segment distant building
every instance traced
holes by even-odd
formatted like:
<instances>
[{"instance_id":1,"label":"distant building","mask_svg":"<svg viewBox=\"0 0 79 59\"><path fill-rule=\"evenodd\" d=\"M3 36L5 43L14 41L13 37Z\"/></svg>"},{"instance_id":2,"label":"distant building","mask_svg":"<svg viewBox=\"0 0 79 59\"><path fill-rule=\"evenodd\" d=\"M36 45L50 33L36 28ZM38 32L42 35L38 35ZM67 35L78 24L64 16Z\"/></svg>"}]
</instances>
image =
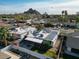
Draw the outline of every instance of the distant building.
<instances>
[{"instance_id":1,"label":"distant building","mask_svg":"<svg viewBox=\"0 0 79 59\"><path fill-rule=\"evenodd\" d=\"M27 25L28 24L32 24L32 21L31 23L32 19L28 19L30 20L26 20Z\"/></svg>"},{"instance_id":2,"label":"distant building","mask_svg":"<svg viewBox=\"0 0 79 59\"><path fill-rule=\"evenodd\" d=\"M32 24L47 24L48 23L47 19L34 19L30 22L32 22Z\"/></svg>"},{"instance_id":3,"label":"distant building","mask_svg":"<svg viewBox=\"0 0 79 59\"><path fill-rule=\"evenodd\" d=\"M79 30L79 23L77 23L76 26Z\"/></svg>"},{"instance_id":4,"label":"distant building","mask_svg":"<svg viewBox=\"0 0 79 59\"><path fill-rule=\"evenodd\" d=\"M6 26L10 26L10 25L6 23L1 20L0 21L0 27L3 26L3 27Z\"/></svg>"},{"instance_id":5,"label":"distant building","mask_svg":"<svg viewBox=\"0 0 79 59\"><path fill-rule=\"evenodd\" d=\"M79 12L77 12L76 15L79 15Z\"/></svg>"}]
</instances>

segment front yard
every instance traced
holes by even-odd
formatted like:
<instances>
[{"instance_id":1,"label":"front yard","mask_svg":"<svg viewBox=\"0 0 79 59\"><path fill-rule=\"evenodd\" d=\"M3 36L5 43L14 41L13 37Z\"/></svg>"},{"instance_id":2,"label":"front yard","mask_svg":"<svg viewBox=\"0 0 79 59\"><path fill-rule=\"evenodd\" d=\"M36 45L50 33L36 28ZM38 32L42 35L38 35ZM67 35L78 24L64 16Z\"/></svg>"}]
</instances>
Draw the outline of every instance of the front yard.
<instances>
[{"instance_id":1,"label":"front yard","mask_svg":"<svg viewBox=\"0 0 79 59\"><path fill-rule=\"evenodd\" d=\"M43 54L46 56L48 56L54 58L56 57L56 51L52 49L50 49Z\"/></svg>"}]
</instances>

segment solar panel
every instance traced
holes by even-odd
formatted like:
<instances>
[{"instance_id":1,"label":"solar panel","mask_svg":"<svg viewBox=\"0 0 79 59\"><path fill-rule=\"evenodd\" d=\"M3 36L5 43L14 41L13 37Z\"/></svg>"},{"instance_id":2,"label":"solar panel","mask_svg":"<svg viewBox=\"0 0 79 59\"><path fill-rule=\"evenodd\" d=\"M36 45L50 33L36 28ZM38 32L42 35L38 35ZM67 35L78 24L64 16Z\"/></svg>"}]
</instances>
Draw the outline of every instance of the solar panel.
<instances>
[{"instance_id":1,"label":"solar panel","mask_svg":"<svg viewBox=\"0 0 79 59\"><path fill-rule=\"evenodd\" d=\"M57 32L56 31L52 31L46 38L46 40L52 41L55 37L57 34Z\"/></svg>"}]
</instances>

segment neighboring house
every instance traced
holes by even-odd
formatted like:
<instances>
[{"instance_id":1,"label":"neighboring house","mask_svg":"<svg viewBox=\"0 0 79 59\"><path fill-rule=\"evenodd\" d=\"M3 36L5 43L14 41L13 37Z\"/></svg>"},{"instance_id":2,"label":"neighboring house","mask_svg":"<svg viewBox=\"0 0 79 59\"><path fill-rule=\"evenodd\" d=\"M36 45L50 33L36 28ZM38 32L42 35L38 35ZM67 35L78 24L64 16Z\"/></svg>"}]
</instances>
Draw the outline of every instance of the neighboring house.
<instances>
[{"instance_id":1,"label":"neighboring house","mask_svg":"<svg viewBox=\"0 0 79 59\"><path fill-rule=\"evenodd\" d=\"M26 20L27 25L28 24L32 24L32 21L31 23L32 19L28 19L30 20Z\"/></svg>"},{"instance_id":2,"label":"neighboring house","mask_svg":"<svg viewBox=\"0 0 79 59\"><path fill-rule=\"evenodd\" d=\"M75 27L79 29L79 23L77 23L76 25L77 26Z\"/></svg>"},{"instance_id":3,"label":"neighboring house","mask_svg":"<svg viewBox=\"0 0 79 59\"><path fill-rule=\"evenodd\" d=\"M2 26L6 27L5 26L9 27L10 25L1 20L0 21L0 28Z\"/></svg>"},{"instance_id":4,"label":"neighboring house","mask_svg":"<svg viewBox=\"0 0 79 59\"><path fill-rule=\"evenodd\" d=\"M47 24L47 19L33 19L32 22L32 24Z\"/></svg>"},{"instance_id":5,"label":"neighboring house","mask_svg":"<svg viewBox=\"0 0 79 59\"><path fill-rule=\"evenodd\" d=\"M76 28L76 23L63 23L64 27L71 28Z\"/></svg>"},{"instance_id":6,"label":"neighboring house","mask_svg":"<svg viewBox=\"0 0 79 59\"><path fill-rule=\"evenodd\" d=\"M79 32L73 32L75 33L71 33L67 35L66 46L66 48L65 53L66 53L73 56L79 57Z\"/></svg>"},{"instance_id":7,"label":"neighboring house","mask_svg":"<svg viewBox=\"0 0 79 59\"><path fill-rule=\"evenodd\" d=\"M30 27L22 28L23 27L12 28L10 31L10 32L13 36L17 38L22 38L20 39L24 38L24 37L30 30L32 32L36 30L36 28L32 27L28 26Z\"/></svg>"},{"instance_id":8,"label":"neighboring house","mask_svg":"<svg viewBox=\"0 0 79 59\"><path fill-rule=\"evenodd\" d=\"M22 39L27 33L28 32L24 29L20 27L16 28L12 28L10 31L10 32L14 37L21 38Z\"/></svg>"},{"instance_id":9,"label":"neighboring house","mask_svg":"<svg viewBox=\"0 0 79 59\"><path fill-rule=\"evenodd\" d=\"M18 20L14 23L18 25L16 26L24 27L22 26L26 26L26 20Z\"/></svg>"}]
</instances>

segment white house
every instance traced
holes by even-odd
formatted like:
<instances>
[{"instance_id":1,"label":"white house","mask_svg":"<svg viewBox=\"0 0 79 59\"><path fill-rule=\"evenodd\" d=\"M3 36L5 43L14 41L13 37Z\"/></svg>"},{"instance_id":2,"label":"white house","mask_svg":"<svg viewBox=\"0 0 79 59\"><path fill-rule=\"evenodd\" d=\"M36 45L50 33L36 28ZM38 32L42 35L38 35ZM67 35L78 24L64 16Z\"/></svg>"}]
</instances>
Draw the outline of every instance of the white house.
<instances>
[{"instance_id":1,"label":"white house","mask_svg":"<svg viewBox=\"0 0 79 59\"><path fill-rule=\"evenodd\" d=\"M26 39L24 40L26 40L38 43L42 44L44 40L53 42L50 44L54 46L58 38L59 32L61 31L57 30L51 30L45 29L38 32L38 31L35 32L34 30L33 32L29 31L29 34L28 34Z\"/></svg>"},{"instance_id":2,"label":"white house","mask_svg":"<svg viewBox=\"0 0 79 59\"><path fill-rule=\"evenodd\" d=\"M10 30L10 32L13 36L13 34L18 37L22 39L24 36L25 35L27 34L27 31L24 29L20 27L16 28L12 29L14 30Z\"/></svg>"}]
</instances>

